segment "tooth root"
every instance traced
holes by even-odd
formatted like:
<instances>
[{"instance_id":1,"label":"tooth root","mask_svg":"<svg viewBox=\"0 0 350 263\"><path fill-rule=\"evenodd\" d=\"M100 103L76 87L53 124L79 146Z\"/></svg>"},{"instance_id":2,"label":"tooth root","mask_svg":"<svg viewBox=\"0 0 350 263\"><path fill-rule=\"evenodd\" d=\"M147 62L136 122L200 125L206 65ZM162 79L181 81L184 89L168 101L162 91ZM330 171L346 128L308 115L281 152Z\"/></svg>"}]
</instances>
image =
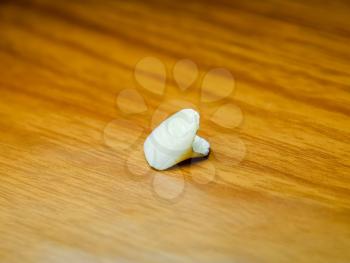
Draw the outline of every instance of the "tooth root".
<instances>
[{"instance_id":1,"label":"tooth root","mask_svg":"<svg viewBox=\"0 0 350 263\"><path fill-rule=\"evenodd\" d=\"M144 151L146 159L150 166L159 170L164 170L184 160L191 158L202 157L208 155L210 146L206 140L196 135L197 131L199 128L199 114L192 109L184 109L174 114L164 121L155 129L152 132L147 138L144 144Z\"/></svg>"},{"instance_id":2,"label":"tooth root","mask_svg":"<svg viewBox=\"0 0 350 263\"><path fill-rule=\"evenodd\" d=\"M207 156L209 152L210 146L209 142L207 141L203 138L196 135L192 144L192 158L202 157Z\"/></svg>"}]
</instances>

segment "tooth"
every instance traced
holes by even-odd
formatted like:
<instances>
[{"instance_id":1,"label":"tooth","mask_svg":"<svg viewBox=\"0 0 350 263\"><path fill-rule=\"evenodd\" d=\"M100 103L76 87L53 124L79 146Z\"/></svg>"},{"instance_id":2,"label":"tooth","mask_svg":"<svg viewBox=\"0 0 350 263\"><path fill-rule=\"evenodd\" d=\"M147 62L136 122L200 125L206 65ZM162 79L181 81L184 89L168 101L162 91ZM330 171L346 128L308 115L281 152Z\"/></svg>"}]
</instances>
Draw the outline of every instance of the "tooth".
<instances>
[{"instance_id":1,"label":"tooth","mask_svg":"<svg viewBox=\"0 0 350 263\"><path fill-rule=\"evenodd\" d=\"M150 166L158 170L164 170L186 159L206 156L209 152L210 144L204 139L196 135L199 125L200 118L198 113L192 109L183 109L174 114L164 121L156 128L152 132L147 138L144 144L144 152L146 159Z\"/></svg>"}]
</instances>

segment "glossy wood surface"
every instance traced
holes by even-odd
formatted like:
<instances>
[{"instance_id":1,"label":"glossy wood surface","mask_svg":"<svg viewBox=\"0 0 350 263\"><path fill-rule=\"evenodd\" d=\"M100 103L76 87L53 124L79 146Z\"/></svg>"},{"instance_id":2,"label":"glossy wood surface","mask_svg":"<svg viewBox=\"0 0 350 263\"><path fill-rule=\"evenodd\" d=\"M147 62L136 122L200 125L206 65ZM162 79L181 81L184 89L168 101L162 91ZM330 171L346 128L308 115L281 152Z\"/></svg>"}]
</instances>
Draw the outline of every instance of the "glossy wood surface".
<instances>
[{"instance_id":1,"label":"glossy wood surface","mask_svg":"<svg viewBox=\"0 0 350 263\"><path fill-rule=\"evenodd\" d=\"M350 2L345 0L195 1L97 1L52 1L48 0L18 1L0 1L0 262L237 262L242 263L279 262L350 262ZM200 134L211 142L212 150L208 159L182 165L164 172L150 170L142 154L142 143L154 125L168 114L186 106L193 106L201 112ZM230 71L234 79L234 90L213 102L203 101L206 96L218 96L225 88L217 81L205 82L206 74L217 67ZM138 81L136 70L145 57L151 57L164 64L165 68L142 67L145 79ZM187 74L197 67L199 72L188 87L181 89L179 82L189 80ZM178 61L184 59L194 62L188 71L175 70ZM165 82L165 88L156 94L142 86L148 79L154 88Z\"/></svg>"}]
</instances>

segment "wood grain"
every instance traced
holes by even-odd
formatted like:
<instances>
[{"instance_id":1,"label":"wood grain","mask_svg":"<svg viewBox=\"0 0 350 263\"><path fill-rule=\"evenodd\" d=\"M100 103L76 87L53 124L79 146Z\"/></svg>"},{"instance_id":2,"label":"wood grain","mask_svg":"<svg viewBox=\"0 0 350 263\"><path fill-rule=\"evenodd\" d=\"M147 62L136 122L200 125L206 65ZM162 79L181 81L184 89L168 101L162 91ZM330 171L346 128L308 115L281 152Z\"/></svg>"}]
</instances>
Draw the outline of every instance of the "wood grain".
<instances>
[{"instance_id":1,"label":"wood grain","mask_svg":"<svg viewBox=\"0 0 350 263\"><path fill-rule=\"evenodd\" d=\"M297 1L270 0L266 1L183 1L64 1L35 0L29 1L0 1L0 262L282 262L350 262L350 72L350 3L345 0L327 1L323 0ZM142 155L142 142L151 128L160 104L163 112L170 113L181 104L191 103L200 110L202 119L200 133L212 143L212 152L208 159L191 165L184 165L162 173L150 171ZM207 104L200 101L200 89L205 73L216 67L228 69L235 78L235 91L221 101ZM134 68L141 59L150 55L165 63L167 76L165 94L157 95L145 90L135 81ZM172 74L175 63L181 59L190 59L198 66L200 77L185 91L179 90ZM233 129L222 128L211 121L210 116L224 103L234 103L243 113L243 124ZM139 114L126 114L116 103L118 94L125 88L135 89L141 94L147 108L146 112ZM164 195L184 186L184 190L179 197L169 202L162 199L156 191L154 177L170 187L161 190ZM245 144L244 153L227 141L225 136L239 139ZM129 105L131 110L140 108L141 103L126 96L120 103ZM127 149L123 149L137 131L133 124L140 126L140 138ZM216 95L221 87L214 87L209 93ZM111 123L122 125L106 131ZM169 107L172 100L179 100L178 104ZM155 75L155 81L161 81L161 76ZM106 142L106 136L112 136L110 143Z\"/></svg>"}]
</instances>

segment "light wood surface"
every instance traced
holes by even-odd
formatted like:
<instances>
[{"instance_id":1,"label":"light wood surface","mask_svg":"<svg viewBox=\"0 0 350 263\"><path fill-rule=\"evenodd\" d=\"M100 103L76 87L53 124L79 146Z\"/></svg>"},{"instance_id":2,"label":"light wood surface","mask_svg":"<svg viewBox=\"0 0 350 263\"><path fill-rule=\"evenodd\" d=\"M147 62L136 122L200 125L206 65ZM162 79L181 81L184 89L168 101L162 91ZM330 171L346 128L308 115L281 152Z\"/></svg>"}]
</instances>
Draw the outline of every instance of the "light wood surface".
<instances>
[{"instance_id":1,"label":"light wood surface","mask_svg":"<svg viewBox=\"0 0 350 263\"><path fill-rule=\"evenodd\" d=\"M0 262L235 262L244 263L267 262L350 262L350 15L350 2L337 0L199 1L52 1L8 1L0 1ZM200 134L212 143L212 151L208 159L192 164L186 164L164 172L150 170L142 155L142 143L155 123L178 107L186 107L189 102L201 111ZM206 73L213 68L224 68L230 71L235 81L234 91L218 102L204 103L200 96ZM136 80L134 69L144 57L153 57L164 63L167 77L164 93L155 95ZM186 90L179 89L173 71L175 62L188 58L198 66L199 74ZM144 68L156 87L166 77L149 67ZM214 81L205 91L210 97L219 94L224 88ZM214 122L226 124L233 116L234 128L224 128ZM234 108L223 109L214 117L216 109L231 102ZM131 89L137 92L120 96L124 89ZM138 115L129 112L147 110Z\"/></svg>"}]
</instances>

